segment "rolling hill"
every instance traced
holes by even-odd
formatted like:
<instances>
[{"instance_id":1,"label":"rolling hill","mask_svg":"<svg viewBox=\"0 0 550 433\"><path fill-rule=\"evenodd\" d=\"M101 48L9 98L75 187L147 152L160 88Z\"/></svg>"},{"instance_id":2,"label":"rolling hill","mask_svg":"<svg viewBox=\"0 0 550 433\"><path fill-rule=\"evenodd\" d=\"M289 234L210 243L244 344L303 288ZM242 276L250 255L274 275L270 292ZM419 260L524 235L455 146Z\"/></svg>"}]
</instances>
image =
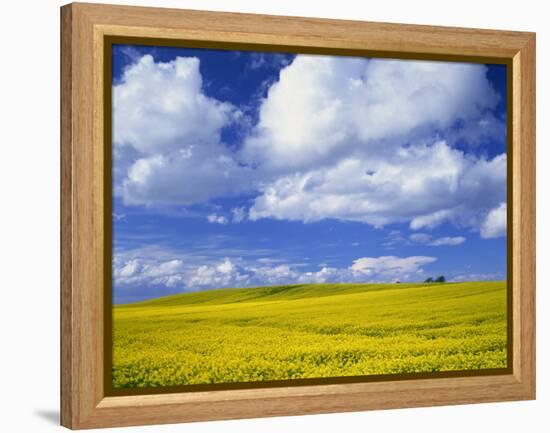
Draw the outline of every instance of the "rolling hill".
<instances>
[{"instance_id":1,"label":"rolling hill","mask_svg":"<svg viewBox=\"0 0 550 433\"><path fill-rule=\"evenodd\" d=\"M113 384L115 388L123 388L347 376L506 368L506 282L468 282L464 283L426 284L314 284L214 290L176 295L130 304L116 305L113 310Z\"/></svg>"}]
</instances>

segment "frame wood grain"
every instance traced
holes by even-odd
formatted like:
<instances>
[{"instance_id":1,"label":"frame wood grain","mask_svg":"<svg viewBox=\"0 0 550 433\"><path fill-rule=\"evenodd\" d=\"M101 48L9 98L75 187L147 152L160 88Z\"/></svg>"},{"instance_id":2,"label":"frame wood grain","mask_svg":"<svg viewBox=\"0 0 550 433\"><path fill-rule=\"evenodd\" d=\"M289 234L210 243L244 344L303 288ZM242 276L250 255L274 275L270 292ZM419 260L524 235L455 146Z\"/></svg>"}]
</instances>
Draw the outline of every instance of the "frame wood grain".
<instances>
[{"instance_id":1,"label":"frame wood grain","mask_svg":"<svg viewBox=\"0 0 550 433\"><path fill-rule=\"evenodd\" d=\"M74 3L61 7L61 382L61 425L74 429L274 416L534 399L535 395L535 37L532 33L302 18ZM121 36L177 39L207 43L254 44L258 50L289 49L303 51L339 50L406 58L439 58L472 61L489 58L511 65L512 95L512 154L509 160L513 195L511 203L512 251L513 373L500 375L288 387L109 397L104 393L103 248L106 219L103 200L106 186L104 179L103 45L105 36Z\"/></svg>"}]
</instances>

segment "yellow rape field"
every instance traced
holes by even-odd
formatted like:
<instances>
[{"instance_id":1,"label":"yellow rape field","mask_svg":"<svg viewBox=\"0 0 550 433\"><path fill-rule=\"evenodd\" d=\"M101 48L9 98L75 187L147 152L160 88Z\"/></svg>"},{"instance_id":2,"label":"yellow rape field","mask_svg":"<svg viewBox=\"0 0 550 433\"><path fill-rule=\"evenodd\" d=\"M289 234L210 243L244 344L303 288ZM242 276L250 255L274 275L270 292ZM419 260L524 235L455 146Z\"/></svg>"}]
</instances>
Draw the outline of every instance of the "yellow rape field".
<instances>
[{"instance_id":1,"label":"yellow rape field","mask_svg":"<svg viewBox=\"0 0 550 433\"><path fill-rule=\"evenodd\" d=\"M316 284L240 289L224 289L171 296L139 303L115 306L113 312L113 387L120 388L184 385L403 373L506 368L507 337L506 326L506 282L468 282L437 284Z\"/></svg>"}]
</instances>

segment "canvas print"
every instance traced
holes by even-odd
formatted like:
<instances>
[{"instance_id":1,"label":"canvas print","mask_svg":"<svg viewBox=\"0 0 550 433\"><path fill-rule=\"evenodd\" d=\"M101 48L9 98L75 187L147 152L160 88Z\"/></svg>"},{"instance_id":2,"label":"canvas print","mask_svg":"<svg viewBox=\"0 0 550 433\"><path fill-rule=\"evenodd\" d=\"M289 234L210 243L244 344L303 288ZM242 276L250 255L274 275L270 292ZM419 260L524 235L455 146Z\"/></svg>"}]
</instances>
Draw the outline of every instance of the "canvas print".
<instances>
[{"instance_id":1,"label":"canvas print","mask_svg":"<svg viewBox=\"0 0 550 433\"><path fill-rule=\"evenodd\" d=\"M196 385L269 384L303 379L370 378L389 375L495 372L508 366L507 263L507 74L506 65L279 53L113 44L112 51L112 378L112 389L129 390Z\"/></svg>"}]
</instances>

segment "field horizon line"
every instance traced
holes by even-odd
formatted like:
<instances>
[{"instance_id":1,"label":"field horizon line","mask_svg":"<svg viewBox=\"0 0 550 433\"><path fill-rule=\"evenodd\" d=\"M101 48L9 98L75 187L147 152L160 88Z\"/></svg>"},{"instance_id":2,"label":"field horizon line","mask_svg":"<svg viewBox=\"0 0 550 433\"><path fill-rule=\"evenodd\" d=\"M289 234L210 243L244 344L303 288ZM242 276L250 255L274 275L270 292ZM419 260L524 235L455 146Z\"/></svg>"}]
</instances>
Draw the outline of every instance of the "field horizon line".
<instances>
[{"instance_id":1,"label":"field horizon line","mask_svg":"<svg viewBox=\"0 0 550 433\"><path fill-rule=\"evenodd\" d=\"M430 287L477 283L495 283L502 282L506 283L506 280L487 280L481 281L475 280L469 281L424 282L382 282L378 283L374 282L368 283L347 283L343 282L329 283L306 283L282 284L263 286L237 287L215 288L211 288L193 291L186 291L129 302L112 302L112 307L136 306L147 303L159 301L167 301L171 299L203 294L211 294L216 292L257 291L268 289L274 290L277 289L294 289L312 287L356 287L361 286L373 288L373 287L388 286L397 289L404 289L412 287L419 287L426 286Z\"/></svg>"}]
</instances>

